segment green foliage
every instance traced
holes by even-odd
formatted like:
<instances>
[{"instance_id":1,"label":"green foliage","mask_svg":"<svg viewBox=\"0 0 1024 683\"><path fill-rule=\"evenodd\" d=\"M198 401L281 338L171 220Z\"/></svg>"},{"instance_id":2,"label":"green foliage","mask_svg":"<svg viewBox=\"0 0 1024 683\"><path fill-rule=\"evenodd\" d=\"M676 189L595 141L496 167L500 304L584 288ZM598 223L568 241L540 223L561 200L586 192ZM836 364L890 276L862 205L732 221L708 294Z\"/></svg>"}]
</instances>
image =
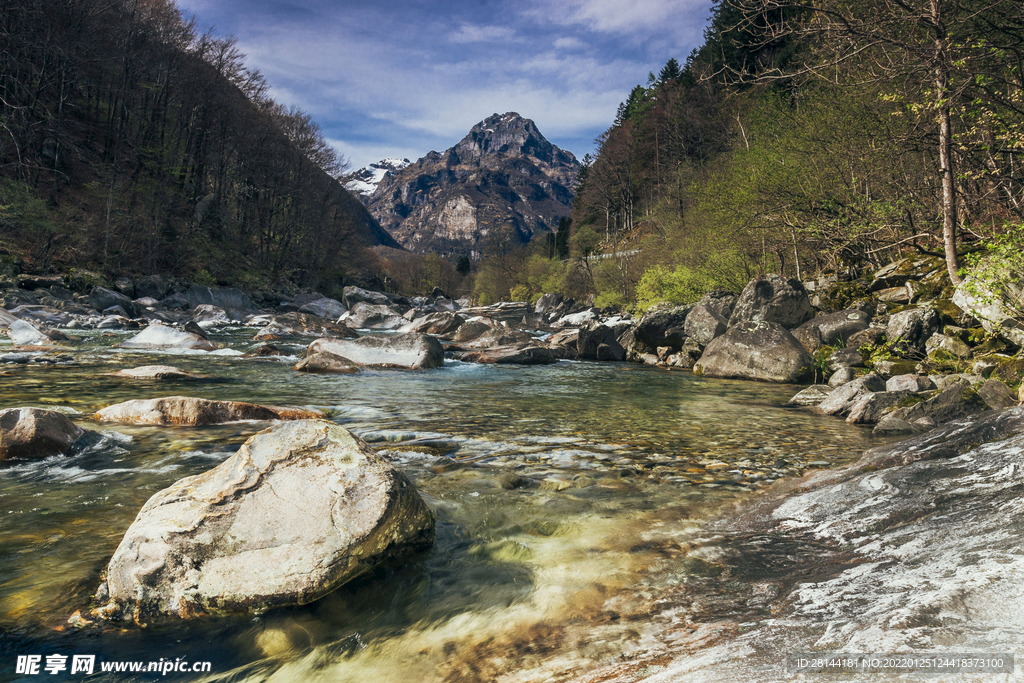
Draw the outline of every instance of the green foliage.
<instances>
[{"instance_id":1,"label":"green foliage","mask_svg":"<svg viewBox=\"0 0 1024 683\"><path fill-rule=\"evenodd\" d=\"M518 284L511 289L509 293L509 300L517 302L528 302L531 298L531 294L530 290L526 285Z\"/></svg>"},{"instance_id":2,"label":"green foliage","mask_svg":"<svg viewBox=\"0 0 1024 683\"><path fill-rule=\"evenodd\" d=\"M999 304L1013 316L1024 317L1024 292L1020 283L1024 277L1024 223L1004 224L1002 232L983 243L983 249L964 255L964 266L959 273L966 278L961 287L969 294L988 304Z\"/></svg>"}]
</instances>

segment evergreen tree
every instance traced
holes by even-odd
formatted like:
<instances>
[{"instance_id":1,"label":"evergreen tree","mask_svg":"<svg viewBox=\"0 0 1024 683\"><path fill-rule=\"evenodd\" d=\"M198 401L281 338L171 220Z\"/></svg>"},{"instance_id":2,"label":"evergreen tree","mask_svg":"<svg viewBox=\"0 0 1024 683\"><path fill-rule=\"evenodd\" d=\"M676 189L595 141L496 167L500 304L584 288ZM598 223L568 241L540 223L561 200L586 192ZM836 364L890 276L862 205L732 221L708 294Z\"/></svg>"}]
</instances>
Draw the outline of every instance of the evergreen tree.
<instances>
[{"instance_id":1,"label":"evergreen tree","mask_svg":"<svg viewBox=\"0 0 1024 683\"><path fill-rule=\"evenodd\" d=\"M674 58L670 58L662 69L659 74L659 79L660 83L665 84L677 80L681 74L681 68L679 62Z\"/></svg>"}]
</instances>

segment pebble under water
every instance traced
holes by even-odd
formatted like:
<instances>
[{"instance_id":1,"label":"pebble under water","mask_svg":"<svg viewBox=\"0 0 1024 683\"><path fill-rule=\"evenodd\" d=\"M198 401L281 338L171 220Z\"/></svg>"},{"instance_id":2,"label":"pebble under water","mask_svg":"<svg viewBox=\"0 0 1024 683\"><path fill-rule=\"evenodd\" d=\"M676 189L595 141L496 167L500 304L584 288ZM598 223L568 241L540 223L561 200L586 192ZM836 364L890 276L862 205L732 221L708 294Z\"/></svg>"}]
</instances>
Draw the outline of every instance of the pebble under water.
<instances>
[{"instance_id":1,"label":"pebble under water","mask_svg":"<svg viewBox=\"0 0 1024 683\"><path fill-rule=\"evenodd\" d=\"M703 379L686 372L619 363L562 362L540 367L489 366L447 361L443 368L424 371L368 370L356 375L314 375L291 370L304 345L280 345L291 357L241 358L259 345L248 328L232 328L211 335L226 348L214 353L154 354L112 348L127 334L87 333L56 354L7 355L11 347L0 345L0 408L35 406L64 411L81 426L103 432L103 441L72 457L9 464L0 470L0 680L37 680L14 673L17 655L95 654L98 661L210 661L209 674L170 673L167 680L254 681L476 681L561 680L578 671L645 651L645 624L671 588L703 572L702 564L681 552L700 532L701 520L724 512L773 480L852 461L878 440L867 429L784 406L798 387ZM68 627L68 615L88 606L102 570L139 509L152 494L179 479L212 468L268 423L250 422L199 428L123 426L92 422L93 411L126 399L181 395L319 408L393 460L414 482L438 521L434 548L400 565L362 576L314 604L251 616L130 627ZM211 376L202 382L143 382L111 377L120 368L164 363ZM153 674L107 673L102 681L153 680Z\"/></svg>"}]
</instances>

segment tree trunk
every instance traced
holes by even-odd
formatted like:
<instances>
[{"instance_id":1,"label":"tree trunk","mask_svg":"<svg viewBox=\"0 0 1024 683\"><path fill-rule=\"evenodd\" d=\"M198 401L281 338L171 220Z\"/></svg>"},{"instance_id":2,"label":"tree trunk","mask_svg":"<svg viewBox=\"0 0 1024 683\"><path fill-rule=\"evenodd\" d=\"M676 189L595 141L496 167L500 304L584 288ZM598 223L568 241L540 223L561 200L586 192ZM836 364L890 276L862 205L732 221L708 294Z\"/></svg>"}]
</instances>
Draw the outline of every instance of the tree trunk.
<instances>
[{"instance_id":1,"label":"tree trunk","mask_svg":"<svg viewBox=\"0 0 1024 683\"><path fill-rule=\"evenodd\" d=\"M957 237L958 213L956 196L952 142L952 130L948 86L949 66L945 32L938 0L931 0L931 18L935 32L935 70L936 100L939 118L939 152L942 194L943 237L946 265L951 280L954 285L961 282L957 249Z\"/></svg>"}]
</instances>

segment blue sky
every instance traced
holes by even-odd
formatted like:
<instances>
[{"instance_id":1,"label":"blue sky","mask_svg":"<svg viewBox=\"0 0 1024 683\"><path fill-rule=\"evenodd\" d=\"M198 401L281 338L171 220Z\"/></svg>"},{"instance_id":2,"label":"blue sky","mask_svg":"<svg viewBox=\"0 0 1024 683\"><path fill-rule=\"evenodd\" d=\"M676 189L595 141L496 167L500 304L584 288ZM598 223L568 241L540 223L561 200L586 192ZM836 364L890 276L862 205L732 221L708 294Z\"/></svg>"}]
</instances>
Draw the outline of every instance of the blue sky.
<instances>
[{"instance_id":1,"label":"blue sky","mask_svg":"<svg viewBox=\"0 0 1024 683\"><path fill-rule=\"evenodd\" d=\"M358 0L179 0L179 7L221 35L235 34L249 66L259 69L269 81L275 100L304 109L321 125L327 138L357 168L387 156L417 159L433 149L441 151L457 143L473 125L493 113L515 112L534 120L547 139L580 157L594 149L593 139L612 123L617 107L634 85L646 82L648 72L657 72L671 56L683 62L691 50L701 43L712 0Z\"/></svg>"}]
</instances>

